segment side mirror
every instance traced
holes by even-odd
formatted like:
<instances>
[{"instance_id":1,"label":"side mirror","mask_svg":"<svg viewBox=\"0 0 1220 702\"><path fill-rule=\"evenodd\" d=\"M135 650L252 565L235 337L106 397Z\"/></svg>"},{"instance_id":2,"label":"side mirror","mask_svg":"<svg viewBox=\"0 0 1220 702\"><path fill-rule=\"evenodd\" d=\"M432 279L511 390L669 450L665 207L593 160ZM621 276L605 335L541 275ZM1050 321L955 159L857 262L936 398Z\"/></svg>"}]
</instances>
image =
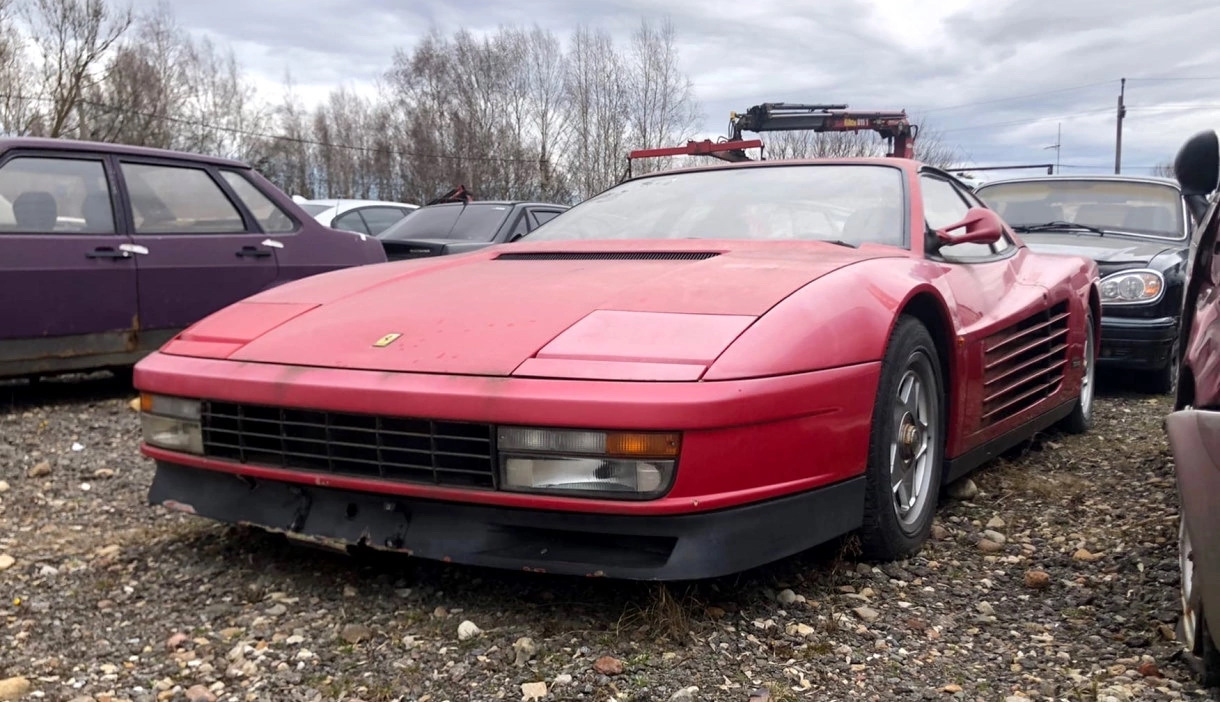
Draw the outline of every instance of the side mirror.
<instances>
[{"instance_id":1,"label":"side mirror","mask_svg":"<svg viewBox=\"0 0 1220 702\"><path fill-rule=\"evenodd\" d=\"M1193 135L1180 148L1176 155L1174 163L1174 174L1185 196L1195 195L1208 196L1216 189L1220 178L1220 140L1215 131L1207 130Z\"/></svg>"},{"instance_id":2,"label":"side mirror","mask_svg":"<svg viewBox=\"0 0 1220 702\"><path fill-rule=\"evenodd\" d=\"M936 236L941 245L951 245L965 243L993 244L1001 239L1004 225L1002 220L998 214L989 209L978 207L971 207L965 217L960 221L942 228L935 231ZM960 229L964 231L951 233Z\"/></svg>"}]
</instances>

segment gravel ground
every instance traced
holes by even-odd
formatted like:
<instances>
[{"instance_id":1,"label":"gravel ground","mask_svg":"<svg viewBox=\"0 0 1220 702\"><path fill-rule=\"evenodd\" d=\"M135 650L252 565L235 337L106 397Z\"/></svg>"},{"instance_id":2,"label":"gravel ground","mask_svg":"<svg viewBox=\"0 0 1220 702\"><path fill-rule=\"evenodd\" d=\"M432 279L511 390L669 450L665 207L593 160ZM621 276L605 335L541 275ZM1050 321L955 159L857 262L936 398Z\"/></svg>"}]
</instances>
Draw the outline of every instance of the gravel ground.
<instances>
[{"instance_id":1,"label":"gravel ground","mask_svg":"<svg viewBox=\"0 0 1220 702\"><path fill-rule=\"evenodd\" d=\"M874 565L854 561L851 539L740 576L678 587L502 572L391 558L353 558L291 545L261 532L231 528L149 507L144 500L153 470L135 451L139 427L129 391L102 376L71 383L0 387L0 675L0 699L94 700L98 702L169 700L379 701L518 700L541 693L546 700L711 700L1033 699L1110 700L1203 699L1172 641L1177 611L1176 501L1170 457L1160 424L1169 400L1109 391L1098 400L1096 429L1083 437L1050 434L974 474L977 496L944 500L932 543L908 562Z\"/></svg>"}]
</instances>

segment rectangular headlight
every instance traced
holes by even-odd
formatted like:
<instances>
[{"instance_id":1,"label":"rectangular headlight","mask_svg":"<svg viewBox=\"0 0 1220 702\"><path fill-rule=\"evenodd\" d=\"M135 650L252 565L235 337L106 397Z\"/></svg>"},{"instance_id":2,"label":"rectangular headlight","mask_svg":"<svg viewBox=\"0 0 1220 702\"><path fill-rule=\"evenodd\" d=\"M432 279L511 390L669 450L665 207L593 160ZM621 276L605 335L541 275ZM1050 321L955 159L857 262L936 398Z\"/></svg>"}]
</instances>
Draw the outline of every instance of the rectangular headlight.
<instances>
[{"instance_id":1,"label":"rectangular headlight","mask_svg":"<svg viewBox=\"0 0 1220 702\"><path fill-rule=\"evenodd\" d=\"M193 399L149 394L141 394L141 419L143 439L149 445L170 450L196 454L203 454L201 422L201 401Z\"/></svg>"},{"instance_id":2,"label":"rectangular headlight","mask_svg":"<svg viewBox=\"0 0 1220 702\"><path fill-rule=\"evenodd\" d=\"M578 430L557 430L523 427L500 427L497 434L501 473L501 486L504 490L624 499L650 499L664 494L672 484L681 436L675 433L639 432L605 432Z\"/></svg>"}]
</instances>

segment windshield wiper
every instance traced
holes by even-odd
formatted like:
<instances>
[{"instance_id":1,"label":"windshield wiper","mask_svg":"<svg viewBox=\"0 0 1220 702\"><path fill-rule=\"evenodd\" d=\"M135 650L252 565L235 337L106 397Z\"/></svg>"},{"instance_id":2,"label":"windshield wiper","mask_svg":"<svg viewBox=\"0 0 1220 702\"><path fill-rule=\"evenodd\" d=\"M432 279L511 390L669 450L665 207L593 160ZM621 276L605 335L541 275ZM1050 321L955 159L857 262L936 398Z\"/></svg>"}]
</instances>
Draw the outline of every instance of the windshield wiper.
<instances>
[{"instance_id":1,"label":"windshield wiper","mask_svg":"<svg viewBox=\"0 0 1220 702\"><path fill-rule=\"evenodd\" d=\"M859 247L857 245L843 240L817 240L827 243L843 246L854 249Z\"/></svg>"},{"instance_id":2,"label":"windshield wiper","mask_svg":"<svg viewBox=\"0 0 1220 702\"><path fill-rule=\"evenodd\" d=\"M1104 236L1106 232L1104 229L1094 226L1058 220L1040 224L1021 225L1012 227L1015 232L1030 232L1063 229L1074 229L1087 231L1099 234Z\"/></svg>"}]
</instances>

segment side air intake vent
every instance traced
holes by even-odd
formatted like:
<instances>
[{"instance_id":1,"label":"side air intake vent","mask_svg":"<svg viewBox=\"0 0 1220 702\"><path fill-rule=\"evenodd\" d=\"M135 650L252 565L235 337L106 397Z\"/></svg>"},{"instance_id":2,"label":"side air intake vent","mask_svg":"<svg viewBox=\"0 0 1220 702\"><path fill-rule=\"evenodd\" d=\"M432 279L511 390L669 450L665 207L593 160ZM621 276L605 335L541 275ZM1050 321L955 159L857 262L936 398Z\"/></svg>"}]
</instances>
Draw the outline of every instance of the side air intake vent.
<instances>
[{"instance_id":1,"label":"side air intake vent","mask_svg":"<svg viewBox=\"0 0 1220 702\"><path fill-rule=\"evenodd\" d=\"M984 392L982 422L985 427L1029 408L1041 400L1054 394L1061 385L1068 362L1067 355L1068 316L1067 303L1063 301L1045 312L1032 315L993 335L985 340Z\"/></svg>"},{"instance_id":2,"label":"side air intake vent","mask_svg":"<svg viewBox=\"0 0 1220 702\"><path fill-rule=\"evenodd\" d=\"M498 255L495 260L631 260L636 261L687 260L702 260L718 256L718 252L511 252Z\"/></svg>"}]
</instances>

